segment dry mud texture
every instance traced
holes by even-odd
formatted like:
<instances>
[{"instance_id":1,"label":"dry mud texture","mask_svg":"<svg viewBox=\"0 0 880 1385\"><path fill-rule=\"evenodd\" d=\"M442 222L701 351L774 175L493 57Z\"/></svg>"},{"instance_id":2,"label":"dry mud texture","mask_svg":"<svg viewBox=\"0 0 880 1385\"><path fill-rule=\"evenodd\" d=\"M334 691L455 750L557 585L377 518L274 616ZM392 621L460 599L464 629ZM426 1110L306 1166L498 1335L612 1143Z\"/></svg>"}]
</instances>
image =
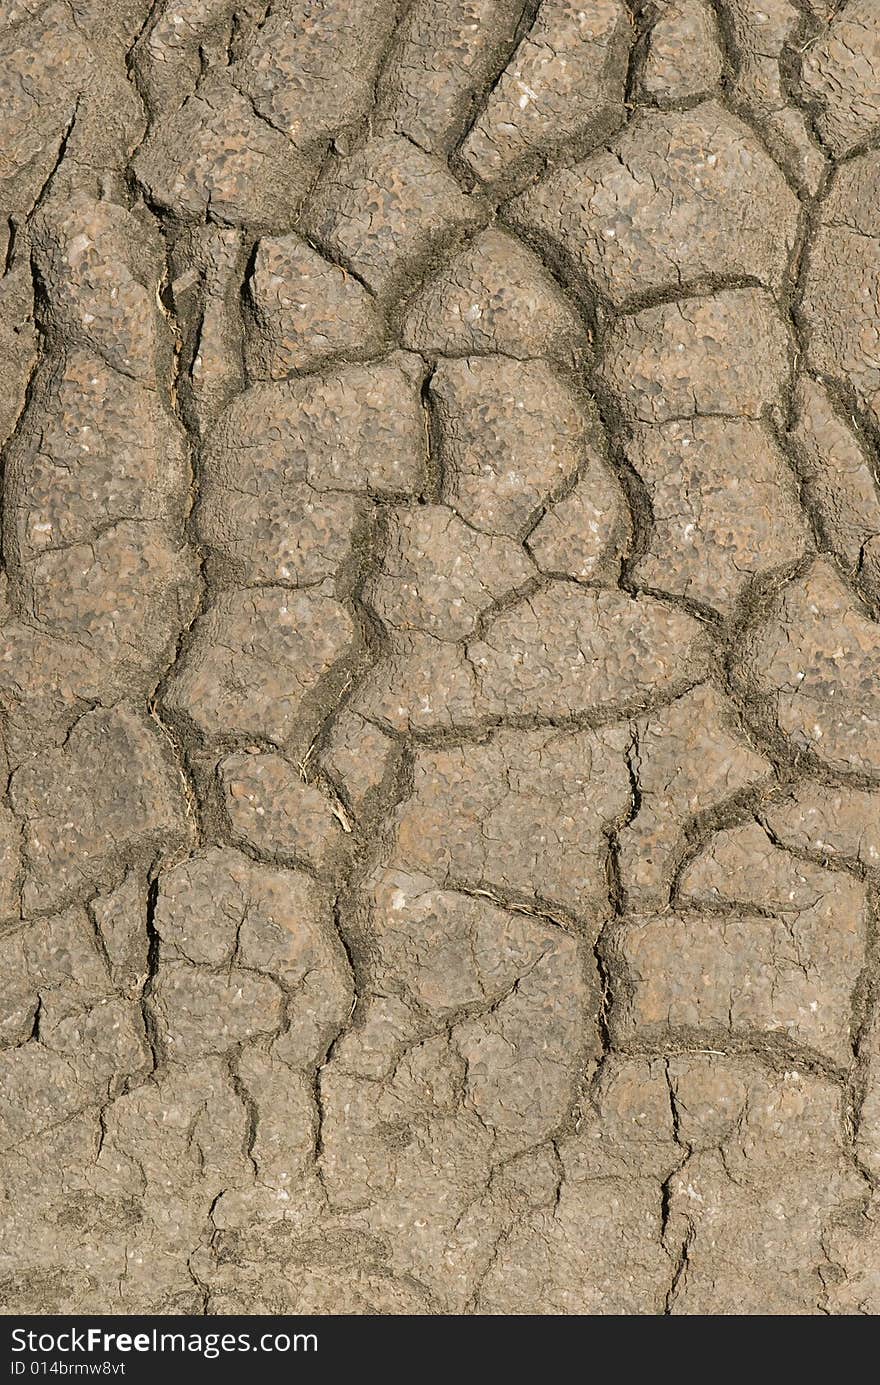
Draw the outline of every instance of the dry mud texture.
<instances>
[{"instance_id":1,"label":"dry mud texture","mask_svg":"<svg viewBox=\"0 0 880 1385\"><path fill-rule=\"evenodd\" d=\"M0 20L0 428L4 441L0 693L7 778L0 816L1 1301L6 1312L561 1314L877 1313L880 1309L880 499L880 5L877 0L276 0L6 0Z\"/></svg>"}]
</instances>

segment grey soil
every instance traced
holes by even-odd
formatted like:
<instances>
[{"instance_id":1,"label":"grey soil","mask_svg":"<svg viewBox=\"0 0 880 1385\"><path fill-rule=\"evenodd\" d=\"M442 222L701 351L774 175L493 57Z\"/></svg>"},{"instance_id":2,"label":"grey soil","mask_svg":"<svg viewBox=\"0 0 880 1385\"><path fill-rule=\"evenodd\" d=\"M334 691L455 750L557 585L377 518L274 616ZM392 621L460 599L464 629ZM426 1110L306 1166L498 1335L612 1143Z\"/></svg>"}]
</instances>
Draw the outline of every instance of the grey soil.
<instances>
[{"instance_id":1,"label":"grey soil","mask_svg":"<svg viewBox=\"0 0 880 1385\"><path fill-rule=\"evenodd\" d=\"M880 491L880 3L865 0L7 0L0 21L0 432L3 454L0 704L6 791L0 804L0 1299L5 1313L833 1314L880 1313Z\"/></svg>"}]
</instances>

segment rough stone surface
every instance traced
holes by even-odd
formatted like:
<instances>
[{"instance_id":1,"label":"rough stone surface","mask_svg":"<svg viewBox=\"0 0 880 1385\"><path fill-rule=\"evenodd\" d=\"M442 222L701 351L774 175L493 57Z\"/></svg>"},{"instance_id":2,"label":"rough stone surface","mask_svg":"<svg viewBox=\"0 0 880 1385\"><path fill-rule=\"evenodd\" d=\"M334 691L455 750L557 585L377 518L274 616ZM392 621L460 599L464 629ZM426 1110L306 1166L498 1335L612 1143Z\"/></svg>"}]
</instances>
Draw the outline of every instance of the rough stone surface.
<instances>
[{"instance_id":1,"label":"rough stone surface","mask_svg":"<svg viewBox=\"0 0 880 1385\"><path fill-rule=\"evenodd\" d=\"M880 195L880 54L875 0L43 0L10 0L0 18L0 1311L14 1315L872 1315L880 1312L880 500Z\"/></svg>"}]
</instances>

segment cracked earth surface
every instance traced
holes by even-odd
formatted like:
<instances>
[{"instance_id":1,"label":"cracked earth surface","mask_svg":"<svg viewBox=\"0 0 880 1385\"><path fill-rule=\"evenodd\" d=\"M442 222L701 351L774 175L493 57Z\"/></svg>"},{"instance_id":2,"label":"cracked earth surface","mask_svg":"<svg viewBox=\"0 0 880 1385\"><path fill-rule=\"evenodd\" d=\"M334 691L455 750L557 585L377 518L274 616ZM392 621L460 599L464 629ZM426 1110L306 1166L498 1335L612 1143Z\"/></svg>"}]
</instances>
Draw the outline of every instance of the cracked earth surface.
<instances>
[{"instance_id":1,"label":"cracked earth surface","mask_svg":"<svg viewBox=\"0 0 880 1385\"><path fill-rule=\"evenodd\" d=\"M7 0L0 18L0 432L4 441L0 687L6 788L0 808L0 1299L6 1312L583 1314L870 1313L880 1312L880 451L880 2L870 0L103 0Z\"/></svg>"}]
</instances>

